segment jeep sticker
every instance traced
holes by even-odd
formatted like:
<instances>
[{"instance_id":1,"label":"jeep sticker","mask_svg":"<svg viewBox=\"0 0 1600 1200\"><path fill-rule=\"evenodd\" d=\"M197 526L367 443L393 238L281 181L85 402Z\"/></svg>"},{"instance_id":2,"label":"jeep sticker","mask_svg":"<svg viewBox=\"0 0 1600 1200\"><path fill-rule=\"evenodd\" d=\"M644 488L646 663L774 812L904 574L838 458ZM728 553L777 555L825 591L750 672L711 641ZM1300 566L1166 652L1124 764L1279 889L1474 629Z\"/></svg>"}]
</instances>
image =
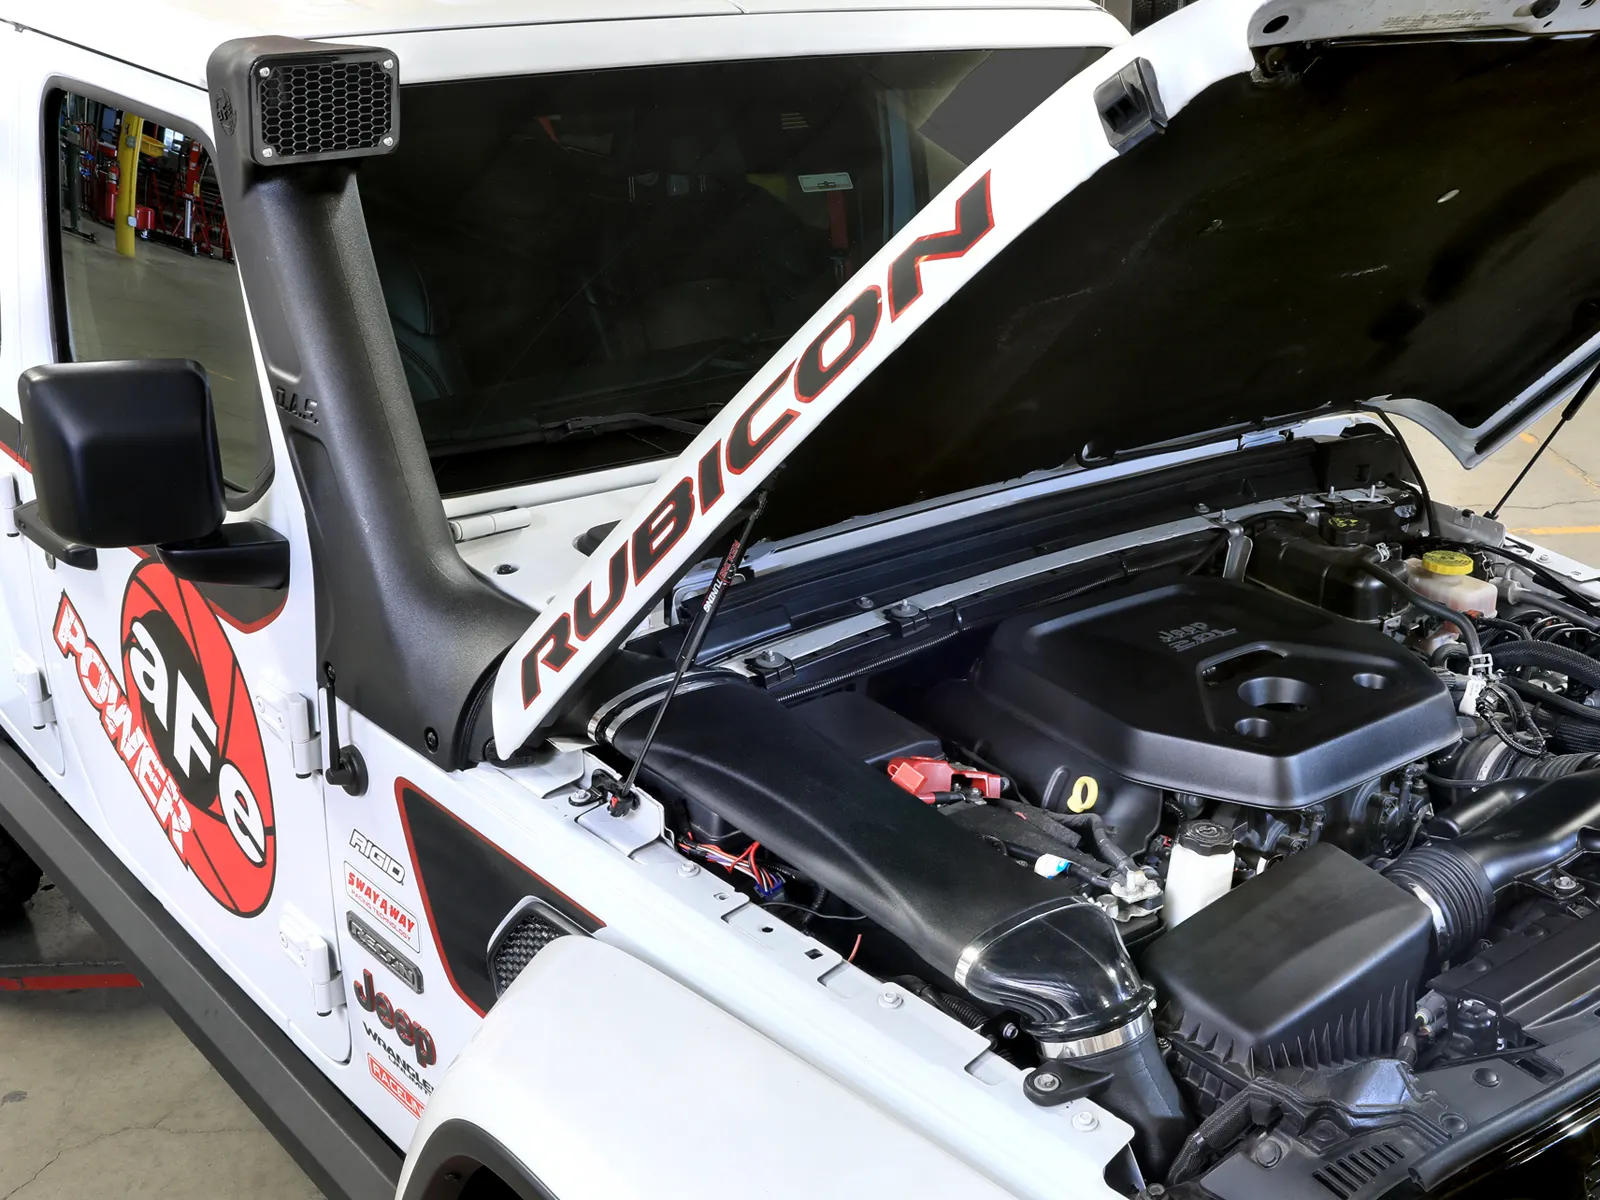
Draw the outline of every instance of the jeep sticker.
<instances>
[{"instance_id":1,"label":"jeep sticker","mask_svg":"<svg viewBox=\"0 0 1600 1200\"><path fill-rule=\"evenodd\" d=\"M261 913L272 894L276 867L275 830L271 790L262 741L241 668L214 612L191 584L177 580L162 563L148 559L132 572L124 593L121 620L122 680L89 635L71 599L62 592L53 635L61 655L74 660L82 692L100 714L103 731L161 826L178 857L212 897L228 911L247 917Z\"/></svg>"},{"instance_id":2,"label":"jeep sticker","mask_svg":"<svg viewBox=\"0 0 1600 1200\"><path fill-rule=\"evenodd\" d=\"M376 990L371 970L363 969L361 981L353 985L357 1002L363 1010L373 1014L384 1028L393 1032L402 1044L412 1050L418 1067L431 1067L437 1063L437 1052L433 1037L425 1027L411 1019L406 1010L395 1007L386 993Z\"/></svg>"}]
</instances>

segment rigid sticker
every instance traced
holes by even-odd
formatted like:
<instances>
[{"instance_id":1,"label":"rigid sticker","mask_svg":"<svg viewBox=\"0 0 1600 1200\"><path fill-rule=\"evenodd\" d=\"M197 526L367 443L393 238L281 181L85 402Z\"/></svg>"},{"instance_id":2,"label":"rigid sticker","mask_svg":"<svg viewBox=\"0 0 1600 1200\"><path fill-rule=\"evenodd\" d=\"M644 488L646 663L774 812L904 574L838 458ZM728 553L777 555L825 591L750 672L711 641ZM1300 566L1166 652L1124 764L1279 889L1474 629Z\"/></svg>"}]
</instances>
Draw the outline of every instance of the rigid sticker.
<instances>
[{"instance_id":1,"label":"rigid sticker","mask_svg":"<svg viewBox=\"0 0 1600 1200\"><path fill-rule=\"evenodd\" d=\"M347 930L354 941L369 953L414 992L420 995L425 991L422 970L393 947L353 912L347 912Z\"/></svg>"},{"instance_id":2,"label":"rigid sticker","mask_svg":"<svg viewBox=\"0 0 1600 1200\"><path fill-rule=\"evenodd\" d=\"M276 856L273 802L262 740L245 678L214 612L191 583L177 580L160 561L146 560L132 572L124 592L121 619L122 680L94 642L66 592L61 595L52 635L59 652L74 663L83 693L100 715L102 728L180 860L218 904L241 917L256 916L266 907L274 887Z\"/></svg>"},{"instance_id":3,"label":"rigid sticker","mask_svg":"<svg viewBox=\"0 0 1600 1200\"><path fill-rule=\"evenodd\" d=\"M386 929L402 938L412 951L420 953L420 943L416 918L355 866L345 861L345 885L347 894Z\"/></svg>"},{"instance_id":4,"label":"rigid sticker","mask_svg":"<svg viewBox=\"0 0 1600 1200\"><path fill-rule=\"evenodd\" d=\"M358 830L352 830L349 843L353 849L396 883L402 885L405 881L405 869L401 862L390 855Z\"/></svg>"},{"instance_id":5,"label":"rigid sticker","mask_svg":"<svg viewBox=\"0 0 1600 1200\"><path fill-rule=\"evenodd\" d=\"M400 1080L381 1064L369 1052L367 1059L370 1075L415 1118L421 1119L426 1104L409 1091Z\"/></svg>"}]
</instances>

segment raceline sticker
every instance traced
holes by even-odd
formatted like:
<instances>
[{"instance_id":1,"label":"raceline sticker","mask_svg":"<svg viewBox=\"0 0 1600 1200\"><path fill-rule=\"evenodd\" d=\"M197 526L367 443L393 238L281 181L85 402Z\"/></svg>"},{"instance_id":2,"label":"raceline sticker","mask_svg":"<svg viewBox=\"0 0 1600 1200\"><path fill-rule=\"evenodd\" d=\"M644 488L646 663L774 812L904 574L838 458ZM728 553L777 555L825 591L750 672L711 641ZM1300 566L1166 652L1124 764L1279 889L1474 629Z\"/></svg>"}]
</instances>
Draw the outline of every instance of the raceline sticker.
<instances>
[{"instance_id":1,"label":"raceline sticker","mask_svg":"<svg viewBox=\"0 0 1600 1200\"><path fill-rule=\"evenodd\" d=\"M369 1053L367 1057L369 1072L373 1078L415 1118L420 1119L426 1105L407 1089L401 1081L382 1065Z\"/></svg>"},{"instance_id":2,"label":"raceline sticker","mask_svg":"<svg viewBox=\"0 0 1600 1200\"><path fill-rule=\"evenodd\" d=\"M358 830L352 830L349 842L352 849L365 858L397 884L403 884L405 880L405 870L403 865Z\"/></svg>"},{"instance_id":3,"label":"raceline sticker","mask_svg":"<svg viewBox=\"0 0 1600 1200\"><path fill-rule=\"evenodd\" d=\"M881 360L982 263L976 255L961 273L946 272L937 302L918 305L925 293L923 264L966 257L995 227L990 171L978 174L941 214L931 204L858 274L866 283L826 321L814 317L773 361L784 365L759 372L715 418L652 488L640 505L641 518L619 522L566 592L559 592L508 654L498 672L492 697L495 743L509 752L524 743L560 698L699 549L704 540L756 489L770 472L855 387L871 365L851 370L885 328L872 360ZM915 233L931 224L935 232Z\"/></svg>"},{"instance_id":4,"label":"raceline sticker","mask_svg":"<svg viewBox=\"0 0 1600 1200\"><path fill-rule=\"evenodd\" d=\"M347 911L347 930L354 941L361 946L415 993L420 995L425 991L422 970L400 953L354 913Z\"/></svg>"},{"instance_id":5,"label":"raceline sticker","mask_svg":"<svg viewBox=\"0 0 1600 1200\"><path fill-rule=\"evenodd\" d=\"M160 561L146 560L131 574L124 593L121 618L121 680L93 639L65 591L61 595L52 635L59 652L74 663L81 689L100 716L101 728L181 861L219 905L242 917L256 916L266 907L274 886L276 851L272 797L262 741L244 677L215 613L191 584L176 579Z\"/></svg>"},{"instance_id":6,"label":"raceline sticker","mask_svg":"<svg viewBox=\"0 0 1600 1200\"><path fill-rule=\"evenodd\" d=\"M420 942L416 918L352 864L345 862L345 886L348 895L377 920L384 928L402 938L411 950L420 954Z\"/></svg>"}]
</instances>

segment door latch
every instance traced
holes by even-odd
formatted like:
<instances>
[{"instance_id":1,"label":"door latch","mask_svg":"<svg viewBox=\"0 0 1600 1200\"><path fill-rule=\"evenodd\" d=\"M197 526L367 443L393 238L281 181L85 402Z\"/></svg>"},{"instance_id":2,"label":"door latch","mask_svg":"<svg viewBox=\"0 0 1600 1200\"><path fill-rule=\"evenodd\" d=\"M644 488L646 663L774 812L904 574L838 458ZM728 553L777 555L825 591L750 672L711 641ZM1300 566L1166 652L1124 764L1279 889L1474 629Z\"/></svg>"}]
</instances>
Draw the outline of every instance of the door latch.
<instances>
[{"instance_id":1,"label":"door latch","mask_svg":"<svg viewBox=\"0 0 1600 1200\"><path fill-rule=\"evenodd\" d=\"M19 652L13 660L13 670L15 682L27 700L31 726L35 729L42 729L56 721L53 703L45 673L26 653Z\"/></svg>"},{"instance_id":2,"label":"door latch","mask_svg":"<svg viewBox=\"0 0 1600 1200\"><path fill-rule=\"evenodd\" d=\"M285 905L280 918L278 933L280 944L288 957L302 969L311 988L313 1010L319 1015L330 1015L343 993L335 985L339 974L334 949L317 925L292 905Z\"/></svg>"}]
</instances>

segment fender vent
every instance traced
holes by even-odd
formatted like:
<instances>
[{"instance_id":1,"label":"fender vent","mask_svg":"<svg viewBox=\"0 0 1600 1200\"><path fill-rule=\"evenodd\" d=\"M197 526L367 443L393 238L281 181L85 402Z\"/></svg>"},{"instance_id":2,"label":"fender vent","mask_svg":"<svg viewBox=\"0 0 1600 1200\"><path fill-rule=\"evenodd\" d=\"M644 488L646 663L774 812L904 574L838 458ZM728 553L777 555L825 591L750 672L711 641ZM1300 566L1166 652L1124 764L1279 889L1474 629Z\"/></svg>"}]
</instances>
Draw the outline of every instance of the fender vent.
<instances>
[{"instance_id":1,"label":"fender vent","mask_svg":"<svg viewBox=\"0 0 1600 1200\"><path fill-rule=\"evenodd\" d=\"M1384 1142L1374 1144L1346 1154L1313 1174L1313 1179L1339 1200L1354 1200L1364 1194L1369 1185L1402 1162L1406 1155L1392 1143Z\"/></svg>"},{"instance_id":2,"label":"fender vent","mask_svg":"<svg viewBox=\"0 0 1600 1200\"><path fill-rule=\"evenodd\" d=\"M501 996L534 957L552 942L563 936L583 933L559 914L537 899L528 899L513 910L492 940L488 960L496 997Z\"/></svg>"},{"instance_id":3,"label":"fender vent","mask_svg":"<svg viewBox=\"0 0 1600 1200\"><path fill-rule=\"evenodd\" d=\"M257 65L255 83L257 88L255 154L259 162L288 163L389 152L396 145L398 120L396 60L385 52L364 51L358 54L264 59Z\"/></svg>"}]
</instances>

